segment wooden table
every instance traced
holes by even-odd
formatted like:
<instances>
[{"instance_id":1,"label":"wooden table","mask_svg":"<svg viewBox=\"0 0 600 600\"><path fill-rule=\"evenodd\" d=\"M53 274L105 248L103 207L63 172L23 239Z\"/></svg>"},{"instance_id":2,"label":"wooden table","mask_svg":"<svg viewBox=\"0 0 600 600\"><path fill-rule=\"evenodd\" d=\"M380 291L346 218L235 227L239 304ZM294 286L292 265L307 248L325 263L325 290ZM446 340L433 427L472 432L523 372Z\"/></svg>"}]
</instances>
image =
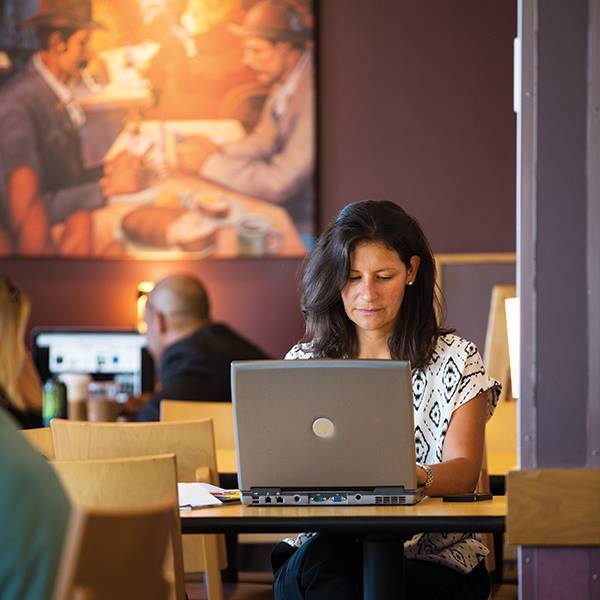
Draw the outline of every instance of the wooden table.
<instances>
[{"instance_id":1,"label":"wooden table","mask_svg":"<svg viewBox=\"0 0 600 600\"><path fill-rule=\"evenodd\" d=\"M503 532L505 528L506 508L506 497L494 497L493 500L474 503L445 503L439 498L427 498L415 506L357 507L352 506L286 507L274 507L231 505L181 512L182 533L262 533L314 531L330 533L360 535L365 537L363 561L364 599L369 600L383 600L403 597L403 542L418 532Z\"/></svg>"}]
</instances>

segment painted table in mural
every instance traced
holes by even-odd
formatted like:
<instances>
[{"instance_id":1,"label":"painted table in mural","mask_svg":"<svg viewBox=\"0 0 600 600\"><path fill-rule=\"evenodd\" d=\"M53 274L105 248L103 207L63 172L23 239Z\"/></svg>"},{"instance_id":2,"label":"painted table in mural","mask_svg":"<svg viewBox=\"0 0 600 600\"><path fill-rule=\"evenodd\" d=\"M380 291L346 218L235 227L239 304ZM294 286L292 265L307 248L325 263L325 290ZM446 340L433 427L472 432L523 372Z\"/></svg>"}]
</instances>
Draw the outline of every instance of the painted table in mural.
<instances>
[{"instance_id":1,"label":"painted table in mural","mask_svg":"<svg viewBox=\"0 0 600 600\"><path fill-rule=\"evenodd\" d=\"M110 197L106 206L93 211L93 255L98 256L155 259L210 258L231 258L241 256L263 256L298 257L306 255L306 248L292 220L286 210L275 204L234 192L198 177L183 174L175 168L175 147L178 136L205 135L220 144L240 138L245 133L237 120L221 120L175 121L144 121L122 132L106 155L107 161L125 149L141 156L152 174L148 187L134 194ZM59 236L60 228L54 234Z\"/></svg>"}]
</instances>

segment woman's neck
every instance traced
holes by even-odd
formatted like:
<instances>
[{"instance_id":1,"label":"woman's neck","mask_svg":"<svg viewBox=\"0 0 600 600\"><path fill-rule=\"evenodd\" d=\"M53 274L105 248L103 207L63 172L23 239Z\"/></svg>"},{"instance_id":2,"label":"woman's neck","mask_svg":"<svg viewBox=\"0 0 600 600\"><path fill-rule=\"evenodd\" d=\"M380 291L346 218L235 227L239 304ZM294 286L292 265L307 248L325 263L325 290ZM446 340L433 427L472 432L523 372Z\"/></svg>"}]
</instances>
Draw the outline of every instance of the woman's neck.
<instances>
[{"instance_id":1,"label":"woman's neck","mask_svg":"<svg viewBox=\"0 0 600 600\"><path fill-rule=\"evenodd\" d=\"M389 334L382 334L379 332L373 332L363 331L358 333L358 342L359 350L357 358L362 359L391 359L391 355L389 347Z\"/></svg>"}]
</instances>

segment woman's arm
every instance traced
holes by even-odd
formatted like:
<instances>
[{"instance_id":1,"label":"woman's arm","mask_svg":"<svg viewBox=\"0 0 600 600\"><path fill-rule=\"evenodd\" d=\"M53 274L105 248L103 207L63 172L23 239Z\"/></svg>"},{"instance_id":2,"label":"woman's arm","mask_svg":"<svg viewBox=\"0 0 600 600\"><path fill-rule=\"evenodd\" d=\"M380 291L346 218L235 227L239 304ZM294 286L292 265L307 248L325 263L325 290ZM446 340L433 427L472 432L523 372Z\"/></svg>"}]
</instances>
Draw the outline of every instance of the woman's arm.
<instances>
[{"instance_id":1,"label":"woman's arm","mask_svg":"<svg viewBox=\"0 0 600 600\"><path fill-rule=\"evenodd\" d=\"M485 426L487 413L487 397L489 392L485 392L475 397L461 406L453 412L443 445L442 463L430 465L433 473L433 482L427 490L428 496L438 496L468 493L473 491L479 478L483 454ZM417 467L417 478L419 485L425 484L426 472L422 469Z\"/></svg>"}]
</instances>

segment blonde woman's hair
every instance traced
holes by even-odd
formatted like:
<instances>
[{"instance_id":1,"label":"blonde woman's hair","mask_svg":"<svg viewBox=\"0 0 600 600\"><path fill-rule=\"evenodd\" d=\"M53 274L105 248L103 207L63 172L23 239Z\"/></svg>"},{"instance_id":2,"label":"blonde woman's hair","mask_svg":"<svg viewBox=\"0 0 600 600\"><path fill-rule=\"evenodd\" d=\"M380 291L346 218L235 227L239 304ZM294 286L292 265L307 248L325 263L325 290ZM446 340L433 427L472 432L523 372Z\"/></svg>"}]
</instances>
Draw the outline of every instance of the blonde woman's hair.
<instances>
[{"instance_id":1,"label":"blonde woman's hair","mask_svg":"<svg viewBox=\"0 0 600 600\"><path fill-rule=\"evenodd\" d=\"M0 389L6 396L6 400L19 409L24 411L27 407L27 402L20 389L18 382L25 355L24 337L26 324L30 313L30 304L27 298L11 281L9 277L0 275Z\"/></svg>"}]
</instances>

